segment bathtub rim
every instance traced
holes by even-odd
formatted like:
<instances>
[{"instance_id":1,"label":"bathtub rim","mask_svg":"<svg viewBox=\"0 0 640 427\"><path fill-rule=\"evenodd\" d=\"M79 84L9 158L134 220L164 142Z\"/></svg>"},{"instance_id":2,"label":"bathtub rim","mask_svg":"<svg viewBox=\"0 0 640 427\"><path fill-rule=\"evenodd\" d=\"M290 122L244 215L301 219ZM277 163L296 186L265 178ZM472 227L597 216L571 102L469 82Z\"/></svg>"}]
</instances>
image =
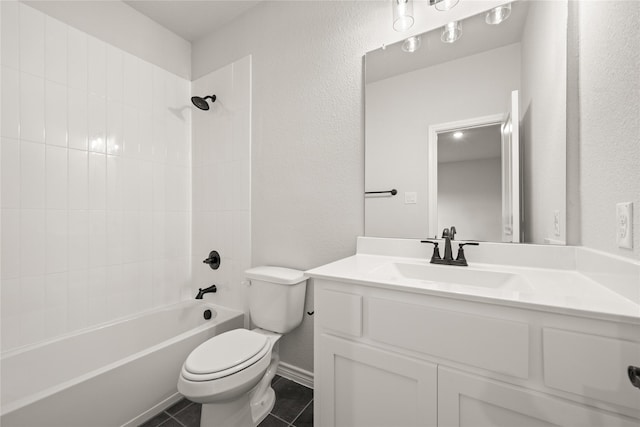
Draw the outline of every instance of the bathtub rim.
<instances>
[{"instance_id":1,"label":"bathtub rim","mask_svg":"<svg viewBox=\"0 0 640 427\"><path fill-rule=\"evenodd\" d=\"M170 345L215 326L219 323L205 323L142 350L60 383L5 404L0 403L0 418L33 403L65 390L75 385L111 370ZM154 308L99 324L92 327L85 328L34 344L31 344L14 349L0 355L0 359L11 357L30 350L85 333L106 328L113 325L133 320L155 312L168 311L180 307L194 306L216 310L217 315L210 320L217 320L222 312L226 312L225 321L230 320L237 316L244 316L244 312L205 301L184 300L170 305Z\"/></svg>"}]
</instances>

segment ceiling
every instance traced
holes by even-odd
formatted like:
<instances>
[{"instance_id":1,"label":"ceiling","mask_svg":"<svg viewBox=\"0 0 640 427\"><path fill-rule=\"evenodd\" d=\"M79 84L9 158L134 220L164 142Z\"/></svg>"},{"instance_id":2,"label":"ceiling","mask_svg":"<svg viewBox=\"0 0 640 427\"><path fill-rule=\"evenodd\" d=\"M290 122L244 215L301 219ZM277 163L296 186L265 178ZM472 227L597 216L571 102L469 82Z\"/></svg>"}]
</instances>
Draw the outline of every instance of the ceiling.
<instances>
[{"instance_id":1,"label":"ceiling","mask_svg":"<svg viewBox=\"0 0 640 427\"><path fill-rule=\"evenodd\" d=\"M512 3L512 15L499 25L486 25L484 12L460 21L462 26L462 35L459 40L452 44L442 43L440 39L442 28L437 29L421 34L421 47L414 53L406 53L401 49L403 41L366 53L366 83L371 83L397 75L439 64L515 43L520 42L525 25L528 9L528 2L519 1Z\"/></svg>"},{"instance_id":2,"label":"ceiling","mask_svg":"<svg viewBox=\"0 0 640 427\"><path fill-rule=\"evenodd\" d=\"M497 158L501 158L501 124L464 129L460 129L463 135L459 140L452 136L457 131L451 131L438 134L438 163L444 163L482 159Z\"/></svg>"},{"instance_id":3,"label":"ceiling","mask_svg":"<svg viewBox=\"0 0 640 427\"><path fill-rule=\"evenodd\" d=\"M197 1L187 0L124 0L125 3L171 31L181 37L191 42L198 40L233 20L251 8L258 4L263 0L201 0Z\"/></svg>"}]
</instances>

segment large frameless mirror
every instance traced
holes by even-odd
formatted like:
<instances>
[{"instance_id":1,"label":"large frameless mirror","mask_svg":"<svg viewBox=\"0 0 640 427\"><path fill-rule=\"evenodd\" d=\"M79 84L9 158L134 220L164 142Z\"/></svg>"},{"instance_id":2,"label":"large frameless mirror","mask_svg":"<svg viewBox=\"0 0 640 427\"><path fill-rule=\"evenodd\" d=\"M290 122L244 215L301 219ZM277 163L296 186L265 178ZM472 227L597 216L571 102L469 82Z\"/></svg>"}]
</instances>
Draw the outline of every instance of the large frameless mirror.
<instances>
[{"instance_id":1,"label":"large frameless mirror","mask_svg":"<svg viewBox=\"0 0 640 427\"><path fill-rule=\"evenodd\" d=\"M365 135L365 236L420 238L439 236L444 228L455 226L460 240L564 244L566 239L566 94L567 72L567 1L517 1L511 4L511 12L506 20L496 24L496 14L488 11L368 53L365 57Z\"/></svg>"}]
</instances>

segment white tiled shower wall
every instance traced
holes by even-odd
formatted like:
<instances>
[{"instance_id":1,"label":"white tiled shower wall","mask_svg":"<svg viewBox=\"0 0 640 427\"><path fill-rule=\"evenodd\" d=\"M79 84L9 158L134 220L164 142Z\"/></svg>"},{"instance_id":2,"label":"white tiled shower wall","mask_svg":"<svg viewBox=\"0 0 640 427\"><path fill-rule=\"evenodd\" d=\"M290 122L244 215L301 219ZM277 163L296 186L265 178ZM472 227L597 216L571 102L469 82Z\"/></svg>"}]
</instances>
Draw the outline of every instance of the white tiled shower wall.
<instances>
[{"instance_id":1,"label":"white tiled shower wall","mask_svg":"<svg viewBox=\"0 0 640 427\"><path fill-rule=\"evenodd\" d=\"M1 198L2 256L1 260L2 340L3 351L154 307L178 301L191 291L191 141L190 82L49 17L22 3L2 1L1 46L2 83Z\"/></svg>"},{"instance_id":2,"label":"white tiled shower wall","mask_svg":"<svg viewBox=\"0 0 640 427\"><path fill-rule=\"evenodd\" d=\"M205 287L215 283L218 288L217 294L207 294L204 298L225 306L247 311L246 287L244 283L244 271L251 266L251 218L250 213L251 195L250 188L251 134L251 56L246 57L200 78L192 83L192 93L197 96L216 95L217 99L209 111L194 110L192 114L193 178L193 237L192 242L194 287ZM201 262L211 250L217 250L221 256L220 268L214 271Z\"/></svg>"}]
</instances>

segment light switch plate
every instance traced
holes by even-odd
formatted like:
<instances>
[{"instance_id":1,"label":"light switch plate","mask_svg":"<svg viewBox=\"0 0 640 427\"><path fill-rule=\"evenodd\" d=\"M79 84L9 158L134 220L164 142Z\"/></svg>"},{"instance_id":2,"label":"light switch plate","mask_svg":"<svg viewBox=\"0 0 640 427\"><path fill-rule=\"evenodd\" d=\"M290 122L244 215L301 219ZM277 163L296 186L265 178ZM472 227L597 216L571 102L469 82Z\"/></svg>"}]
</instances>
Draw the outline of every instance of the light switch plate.
<instances>
[{"instance_id":1,"label":"light switch plate","mask_svg":"<svg viewBox=\"0 0 640 427\"><path fill-rule=\"evenodd\" d=\"M407 204L416 204L417 202L417 192L406 192L404 193L405 199L404 203Z\"/></svg>"},{"instance_id":2,"label":"light switch plate","mask_svg":"<svg viewBox=\"0 0 640 427\"><path fill-rule=\"evenodd\" d=\"M633 202L624 202L616 204L616 229L617 243L620 248L633 249Z\"/></svg>"}]
</instances>

